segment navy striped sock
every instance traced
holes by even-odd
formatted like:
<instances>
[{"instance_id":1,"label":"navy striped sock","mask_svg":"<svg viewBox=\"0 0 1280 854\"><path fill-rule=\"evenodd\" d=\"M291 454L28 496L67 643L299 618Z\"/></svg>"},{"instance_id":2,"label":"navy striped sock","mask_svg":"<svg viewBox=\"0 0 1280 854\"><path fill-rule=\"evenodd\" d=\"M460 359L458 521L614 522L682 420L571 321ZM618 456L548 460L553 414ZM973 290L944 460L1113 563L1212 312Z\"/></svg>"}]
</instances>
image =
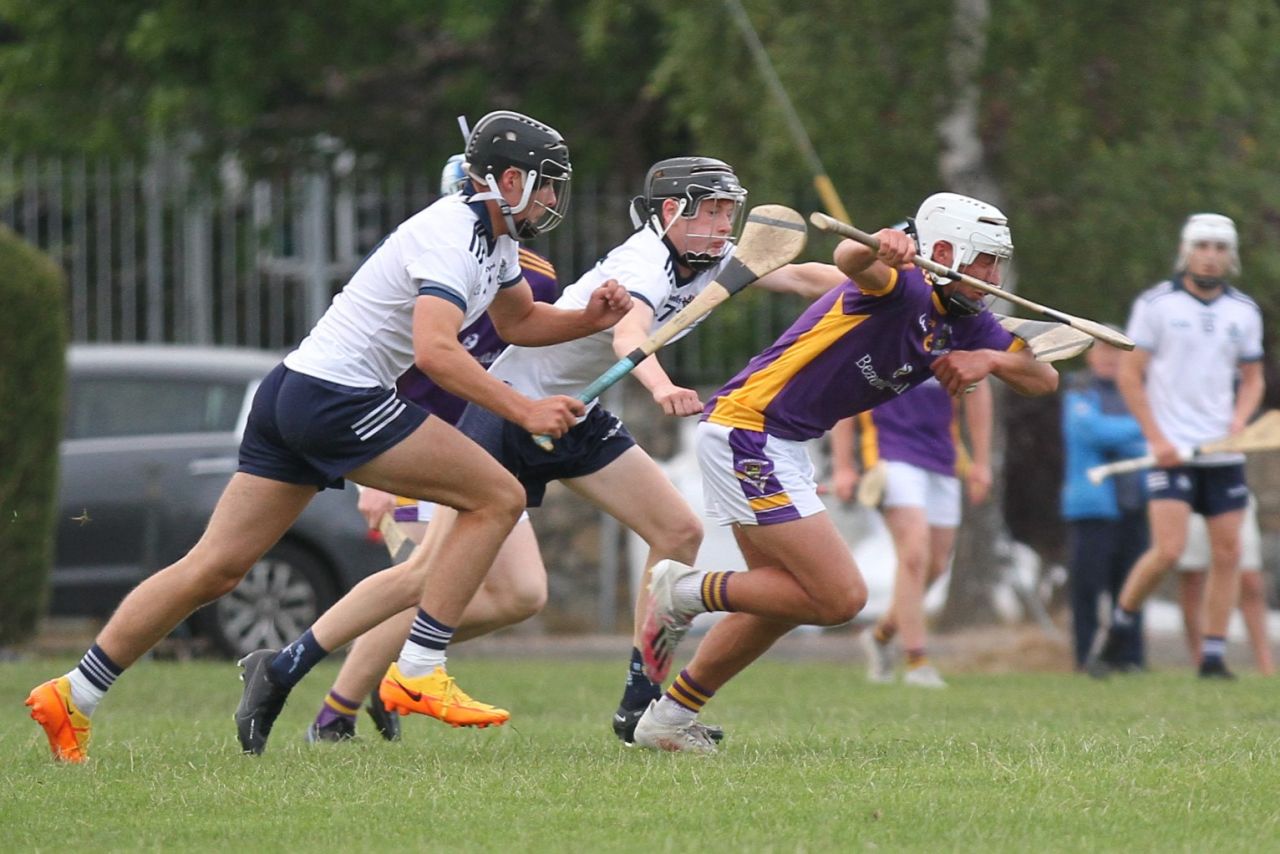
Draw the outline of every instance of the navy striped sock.
<instances>
[{"instance_id":1,"label":"navy striped sock","mask_svg":"<svg viewBox=\"0 0 1280 854\"><path fill-rule=\"evenodd\" d=\"M78 671L94 686L105 693L122 673L124 669L111 660L109 656L95 643L82 658L77 667Z\"/></svg>"},{"instance_id":2,"label":"navy striped sock","mask_svg":"<svg viewBox=\"0 0 1280 854\"><path fill-rule=\"evenodd\" d=\"M317 641L309 628L301 637L280 651L268 666L268 675L271 681L282 687L292 688L320 661L327 656L328 652Z\"/></svg>"},{"instance_id":3,"label":"navy striped sock","mask_svg":"<svg viewBox=\"0 0 1280 854\"><path fill-rule=\"evenodd\" d=\"M424 609L419 608L407 641L429 649L438 650L446 650L456 629L443 624L432 618Z\"/></svg>"}]
</instances>

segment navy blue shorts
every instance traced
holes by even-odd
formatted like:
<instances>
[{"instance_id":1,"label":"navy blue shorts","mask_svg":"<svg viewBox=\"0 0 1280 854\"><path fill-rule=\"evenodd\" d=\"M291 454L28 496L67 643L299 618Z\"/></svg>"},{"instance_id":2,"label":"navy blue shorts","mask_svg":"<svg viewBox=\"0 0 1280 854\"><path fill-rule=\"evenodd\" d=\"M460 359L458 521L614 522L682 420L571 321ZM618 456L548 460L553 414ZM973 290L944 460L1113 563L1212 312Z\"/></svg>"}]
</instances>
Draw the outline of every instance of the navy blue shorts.
<instances>
[{"instance_id":1,"label":"navy blue shorts","mask_svg":"<svg viewBox=\"0 0 1280 854\"><path fill-rule=\"evenodd\" d=\"M1164 469L1153 469L1148 472L1146 478L1149 499L1168 499L1181 501L1190 505L1192 512L1208 517L1242 509L1248 504L1248 491L1245 479L1245 468L1243 463L1214 466L1181 466Z\"/></svg>"},{"instance_id":2,"label":"navy blue shorts","mask_svg":"<svg viewBox=\"0 0 1280 854\"><path fill-rule=\"evenodd\" d=\"M290 370L282 363L265 376L255 394L239 450L239 471L287 483L343 488L343 476L401 442L427 419L426 411L399 396L394 389L351 387L329 382Z\"/></svg>"},{"instance_id":3,"label":"navy blue shorts","mask_svg":"<svg viewBox=\"0 0 1280 854\"><path fill-rule=\"evenodd\" d=\"M635 444L635 440L617 417L600 406L593 408L583 420L554 442L554 448L550 453L541 448L523 428L476 405L468 405L457 425L458 429L486 450L520 481L526 492L526 505L533 508L541 505L547 484L553 481L589 475L602 469Z\"/></svg>"}]
</instances>

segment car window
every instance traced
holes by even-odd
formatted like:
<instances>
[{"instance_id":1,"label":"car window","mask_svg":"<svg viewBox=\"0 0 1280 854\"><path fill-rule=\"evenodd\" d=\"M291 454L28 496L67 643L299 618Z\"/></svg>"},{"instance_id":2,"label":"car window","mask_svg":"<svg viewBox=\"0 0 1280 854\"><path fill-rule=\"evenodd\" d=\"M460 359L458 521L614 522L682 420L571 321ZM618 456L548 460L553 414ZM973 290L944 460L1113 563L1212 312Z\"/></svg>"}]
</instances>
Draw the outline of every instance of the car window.
<instances>
[{"instance_id":1,"label":"car window","mask_svg":"<svg viewBox=\"0 0 1280 854\"><path fill-rule=\"evenodd\" d=\"M246 391L244 382L177 379L103 377L78 377L70 380L66 429L66 438L100 438L183 433L230 432L236 429Z\"/></svg>"}]
</instances>

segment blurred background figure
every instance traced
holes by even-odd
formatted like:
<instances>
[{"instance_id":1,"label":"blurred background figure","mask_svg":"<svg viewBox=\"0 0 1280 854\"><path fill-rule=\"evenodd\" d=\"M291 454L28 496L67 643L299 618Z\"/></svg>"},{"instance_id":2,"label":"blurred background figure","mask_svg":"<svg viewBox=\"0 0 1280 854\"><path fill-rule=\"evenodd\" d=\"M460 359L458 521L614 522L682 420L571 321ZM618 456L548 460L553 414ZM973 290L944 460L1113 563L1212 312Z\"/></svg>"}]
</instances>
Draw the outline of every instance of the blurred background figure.
<instances>
[{"instance_id":1,"label":"blurred background figure","mask_svg":"<svg viewBox=\"0 0 1280 854\"><path fill-rule=\"evenodd\" d=\"M917 388L853 418L839 422L832 432L833 483L838 499L852 501L860 478L854 462L855 450L860 451L862 472L883 472L869 475L860 496L865 503L876 503L864 487L882 479L883 491L879 503L894 544L897 560L891 604L872 629L862 635L868 658L868 681L887 684L895 679L894 637L898 637L906 657L905 684L938 689L947 685L928 658L924 598L931 584L948 570L962 513L961 478L971 503L985 502L991 488L990 449L993 397L988 383L982 382L957 401L933 378ZM958 416L962 408L973 448L971 460L960 453Z\"/></svg>"},{"instance_id":2,"label":"blurred background figure","mask_svg":"<svg viewBox=\"0 0 1280 854\"><path fill-rule=\"evenodd\" d=\"M1265 578L1261 570L1261 537L1257 517L1257 500L1250 494L1240 535L1241 551L1238 607L1246 629L1256 668L1262 675L1273 675L1274 669L1267 631L1267 611ZM1194 513L1189 520L1186 547L1178 564L1178 595L1189 653L1193 661L1198 660L1203 637L1203 605L1206 576L1211 560L1207 526L1203 516Z\"/></svg>"},{"instance_id":3,"label":"blurred background figure","mask_svg":"<svg viewBox=\"0 0 1280 854\"><path fill-rule=\"evenodd\" d=\"M1115 460L1143 455L1147 449L1139 423L1130 415L1115 383L1121 350L1097 340L1085 355L1086 368L1070 376L1062 407L1065 467L1061 509L1068 526L1068 563L1075 668L1083 670L1099 626L1099 606L1104 593L1109 604L1114 604L1132 565L1148 546L1148 530L1143 472L1114 476L1094 485L1086 476L1088 468ZM1140 615L1121 658L1127 668L1141 668L1145 663Z\"/></svg>"},{"instance_id":4,"label":"blurred background figure","mask_svg":"<svg viewBox=\"0 0 1280 854\"><path fill-rule=\"evenodd\" d=\"M1139 422L1156 465L1146 475L1151 546L1135 563L1118 598L1105 640L1089 671L1099 677L1124 668L1123 655L1143 603L1184 550L1189 516L1198 512L1206 517L1210 547L1210 564L1205 587L1205 631L1198 659L1201 678L1234 678L1225 662L1227 624L1236 601L1242 520L1249 495L1242 453L1203 454L1190 458L1188 449L1241 431L1261 402L1264 394L1262 319L1258 305L1230 281L1241 272L1236 225L1229 217L1216 213L1191 214L1182 229L1173 277L1144 291L1133 304L1126 333L1138 346L1122 358L1116 379L1127 406Z\"/></svg>"}]
</instances>

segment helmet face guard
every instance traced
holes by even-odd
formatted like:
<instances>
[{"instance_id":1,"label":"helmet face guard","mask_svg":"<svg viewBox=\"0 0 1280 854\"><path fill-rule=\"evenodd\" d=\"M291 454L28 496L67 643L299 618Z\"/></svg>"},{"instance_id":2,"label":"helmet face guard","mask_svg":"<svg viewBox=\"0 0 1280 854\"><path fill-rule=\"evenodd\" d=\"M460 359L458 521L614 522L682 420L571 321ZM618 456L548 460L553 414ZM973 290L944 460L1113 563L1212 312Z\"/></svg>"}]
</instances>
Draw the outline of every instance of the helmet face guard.
<instances>
[{"instance_id":1,"label":"helmet face guard","mask_svg":"<svg viewBox=\"0 0 1280 854\"><path fill-rule=\"evenodd\" d=\"M970 197L952 193L936 193L923 202L913 222L919 254L926 258L933 258L935 246L940 242L947 242L953 250L952 268L959 270L974 263L980 254L990 255L994 260L993 271L1002 262L1011 259L1014 249L1006 216L995 206ZM955 288L945 293L946 282L937 282L935 287L950 313L967 316L981 311L986 303L965 296Z\"/></svg>"},{"instance_id":2,"label":"helmet face guard","mask_svg":"<svg viewBox=\"0 0 1280 854\"><path fill-rule=\"evenodd\" d=\"M568 206L572 169L567 146L557 131L524 115L508 111L498 111L485 115L469 134L466 153L466 170L470 178L483 182L489 191L473 194L472 201L494 201L500 209L510 235L519 240L531 239L554 228L562 221ZM516 204L509 203L499 189L498 182L508 169L516 169L524 175L521 196ZM549 188L554 192L554 200L549 204L539 198ZM514 218L522 214L523 218L518 223Z\"/></svg>"},{"instance_id":3,"label":"helmet face guard","mask_svg":"<svg viewBox=\"0 0 1280 854\"><path fill-rule=\"evenodd\" d=\"M632 205L632 223L638 228L647 223L661 236L665 236L673 224L680 218L690 221L697 219L704 201L726 200L733 203L730 227L727 234L685 230L686 242L702 245L702 249L686 248L679 260L692 270L701 271L713 267L731 252L740 231L747 192L740 184L731 166L719 159L700 157L677 157L657 162L650 170L645 181L644 195L634 199ZM663 205L668 198L677 201L676 213L664 224L662 217Z\"/></svg>"}]
</instances>

